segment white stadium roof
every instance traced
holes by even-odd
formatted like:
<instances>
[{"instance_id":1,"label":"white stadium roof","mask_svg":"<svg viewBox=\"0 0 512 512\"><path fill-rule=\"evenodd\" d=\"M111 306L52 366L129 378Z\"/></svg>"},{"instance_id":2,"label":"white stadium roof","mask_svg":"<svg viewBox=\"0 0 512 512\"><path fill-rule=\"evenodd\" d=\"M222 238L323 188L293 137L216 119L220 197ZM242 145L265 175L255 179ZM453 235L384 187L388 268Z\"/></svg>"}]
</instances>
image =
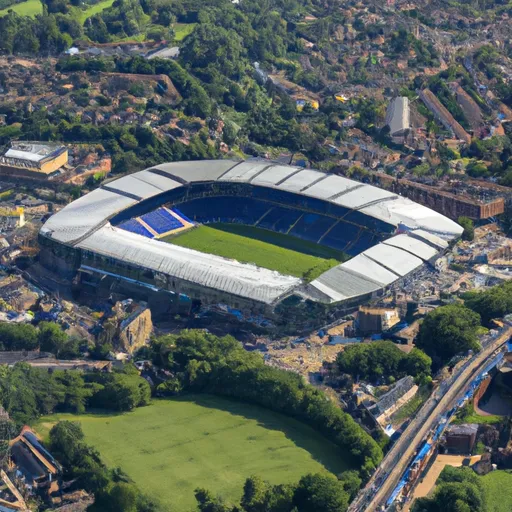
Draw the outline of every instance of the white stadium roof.
<instances>
[{"instance_id":1,"label":"white stadium roof","mask_svg":"<svg viewBox=\"0 0 512 512\"><path fill-rule=\"evenodd\" d=\"M296 292L320 301L330 303L377 291L418 268L447 246L447 241L459 237L463 230L459 225L435 211L388 191L331 174L258 160L239 162L217 160L168 163L114 180L75 201L50 218L41 230L41 234L59 242L160 272L207 287L270 304L287 295ZM189 183L214 181L244 183L296 193L320 199L352 209L395 226L405 227L409 233L394 236L372 247L348 261L331 269L306 286L299 279L269 270L153 240L110 226L109 218L143 200Z\"/></svg>"}]
</instances>

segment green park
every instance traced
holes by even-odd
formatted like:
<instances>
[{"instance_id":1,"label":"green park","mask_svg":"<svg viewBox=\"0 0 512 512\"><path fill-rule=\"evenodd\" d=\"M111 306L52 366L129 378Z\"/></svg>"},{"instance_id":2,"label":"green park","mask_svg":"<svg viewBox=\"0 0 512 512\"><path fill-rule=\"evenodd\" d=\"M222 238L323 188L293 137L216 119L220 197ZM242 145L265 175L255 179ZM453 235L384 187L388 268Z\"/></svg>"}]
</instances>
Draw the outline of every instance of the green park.
<instances>
[{"instance_id":1,"label":"green park","mask_svg":"<svg viewBox=\"0 0 512 512\"><path fill-rule=\"evenodd\" d=\"M294 483L307 473L330 472L337 474L350 468L347 454L305 424L264 408L210 395L202 394L167 400L156 400L150 405L124 414L58 414L42 417L36 425L37 432L47 439L50 428L59 420L79 421L87 442L100 452L105 463L111 468L120 467L145 494L158 498L167 509L187 512L195 509L194 488L204 487L232 502L239 500L246 477L256 475L274 484Z\"/></svg>"}]
</instances>

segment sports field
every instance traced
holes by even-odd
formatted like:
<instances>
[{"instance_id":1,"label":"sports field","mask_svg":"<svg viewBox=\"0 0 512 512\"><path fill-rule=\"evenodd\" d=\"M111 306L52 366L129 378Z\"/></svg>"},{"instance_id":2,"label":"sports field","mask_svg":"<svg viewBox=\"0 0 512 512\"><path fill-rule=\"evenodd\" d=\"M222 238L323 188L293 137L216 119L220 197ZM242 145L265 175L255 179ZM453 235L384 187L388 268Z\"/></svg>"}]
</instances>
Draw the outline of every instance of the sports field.
<instances>
[{"instance_id":1,"label":"sports field","mask_svg":"<svg viewBox=\"0 0 512 512\"><path fill-rule=\"evenodd\" d=\"M60 414L41 418L35 429L45 438L54 423L60 419L80 421L87 441L98 449L104 461L111 467L120 466L143 491L159 499L170 510L185 512L195 510L194 488L205 487L229 500L239 500L245 479L252 475L257 475L275 484L298 481L303 474L328 470L336 474L350 467L345 453L306 425L295 420L259 407L209 395L190 395L183 398L171 400L157 400L150 406L141 408L129 413L114 415L82 415Z\"/></svg>"},{"instance_id":2,"label":"sports field","mask_svg":"<svg viewBox=\"0 0 512 512\"><path fill-rule=\"evenodd\" d=\"M283 274L297 276L311 281L330 268L348 259L346 255L339 251L291 236L259 228L235 224L210 224L198 226L194 229L174 237L168 237L163 240L180 246L233 259L246 263L253 263L262 267L277 271Z\"/></svg>"},{"instance_id":3,"label":"sports field","mask_svg":"<svg viewBox=\"0 0 512 512\"><path fill-rule=\"evenodd\" d=\"M510 512L512 509L512 472L508 470L498 470L481 477L481 482L483 483L487 505L487 512Z\"/></svg>"}]
</instances>

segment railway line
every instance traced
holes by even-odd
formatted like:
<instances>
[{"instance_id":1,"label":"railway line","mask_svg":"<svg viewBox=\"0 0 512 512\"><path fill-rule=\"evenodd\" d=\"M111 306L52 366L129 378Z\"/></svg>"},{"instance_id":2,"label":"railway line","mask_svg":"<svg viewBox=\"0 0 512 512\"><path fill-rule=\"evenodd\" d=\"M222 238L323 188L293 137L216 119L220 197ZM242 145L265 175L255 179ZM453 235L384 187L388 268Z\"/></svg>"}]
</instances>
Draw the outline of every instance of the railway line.
<instances>
[{"instance_id":1,"label":"railway line","mask_svg":"<svg viewBox=\"0 0 512 512\"><path fill-rule=\"evenodd\" d=\"M506 326L495 338L486 340L481 351L466 362L449 380L445 381L427 401L420 410L416 417L409 425L384 458L379 467L365 487L358 495L349 507L349 512L357 512L382 510L420 446L445 413L455 406L458 401L463 397L470 383L488 363L489 359L501 351L512 335L512 326Z\"/></svg>"}]
</instances>

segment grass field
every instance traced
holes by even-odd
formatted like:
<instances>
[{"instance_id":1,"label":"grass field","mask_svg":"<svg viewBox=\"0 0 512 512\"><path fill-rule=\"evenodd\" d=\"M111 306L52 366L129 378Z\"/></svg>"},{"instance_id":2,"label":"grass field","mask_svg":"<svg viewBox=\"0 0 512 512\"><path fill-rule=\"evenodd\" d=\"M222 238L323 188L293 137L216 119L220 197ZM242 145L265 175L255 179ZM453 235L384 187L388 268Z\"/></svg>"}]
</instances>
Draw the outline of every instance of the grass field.
<instances>
[{"instance_id":1,"label":"grass field","mask_svg":"<svg viewBox=\"0 0 512 512\"><path fill-rule=\"evenodd\" d=\"M512 472L504 470L498 470L481 477L481 480L484 486L487 504L487 512L510 512L512 509Z\"/></svg>"},{"instance_id":2,"label":"grass field","mask_svg":"<svg viewBox=\"0 0 512 512\"><path fill-rule=\"evenodd\" d=\"M62 414L41 418L35 429L45 438L54 423L60 419L76 420L81 423L87 441L99 450L105 462L111 467L120 466L144 492L152 494L171 510L186 512L194 510L195 502L193 492L196 487L205 487L229 500L239 500L245 479L252 475L258 475L275 484L295 482L306 473L328 470L336 474L349 468L347 456L338 448L307 426L295 420L259 407L208 395L190 395L181 399L155 401L153 405L120 415L79 415Z\"/></svg>"},{"instance_id":3,"label":"grass field","mask_svg":"<svg viewBox=\"0 0 512 512\"><path fill-rule=\"evenodd\" d=\"M27 1L14 5L7 9L0 10L0 16L6 15L9 8L21 15L30 16L34 17L36 15L42 13L42 4L40 0L27 0ZM84 24L86 19L101 12L113 4L114 0L104 0L85 9L74 8L81 23Z\"/></svg>"},{"instance_id":4,"label":"grass field","mask_svg":"<svg viewBox=\"0 0 512 512\"><path fill-rule=\"evenodd\" d=\"M203 252L235 259L241 262L250 263L282 273L312 280L325 271L348 258L342 252L296 238L288 235L272 232L268 230L236 224L211 224L207 226L203 225L174 237L166 237L164 241Z\"/></svg>"},{"instance_id":5,"label":"grass field","mask_svg":"<svg viewBox=\"0 0 512 512\"><path fill-rule=\"evenodd\" d=\"M195 29L196 23L176 23L172 26L175 32L175 36L174 40L177 42L181 41Z\"/></svg>"},{"instance_id":6,"label":"grass field","mask_svg":"<svg viewBox=\"0 0 512 512\"><path fill-rule=\"evenodd\" d=\"M83 25L86 19L100 13L105 9L112 6L114 0L104 0L92 5L91 5L86 9L80 9L80 21Z\"/></svg>"},{"instance_id":7,"label":"grass field","mask_svg":"<svg viewBox=\"0 0 512 512\"><path fill-rule=\"evenodd\" d=\"M24 16L29 16L34 17L38 14L42 14L42 4L40 0L27 0L27 1L14 5L0 11L0 17L6 15L9 10L12 10L18 14Z\"/></svg>"}]
</instances>

